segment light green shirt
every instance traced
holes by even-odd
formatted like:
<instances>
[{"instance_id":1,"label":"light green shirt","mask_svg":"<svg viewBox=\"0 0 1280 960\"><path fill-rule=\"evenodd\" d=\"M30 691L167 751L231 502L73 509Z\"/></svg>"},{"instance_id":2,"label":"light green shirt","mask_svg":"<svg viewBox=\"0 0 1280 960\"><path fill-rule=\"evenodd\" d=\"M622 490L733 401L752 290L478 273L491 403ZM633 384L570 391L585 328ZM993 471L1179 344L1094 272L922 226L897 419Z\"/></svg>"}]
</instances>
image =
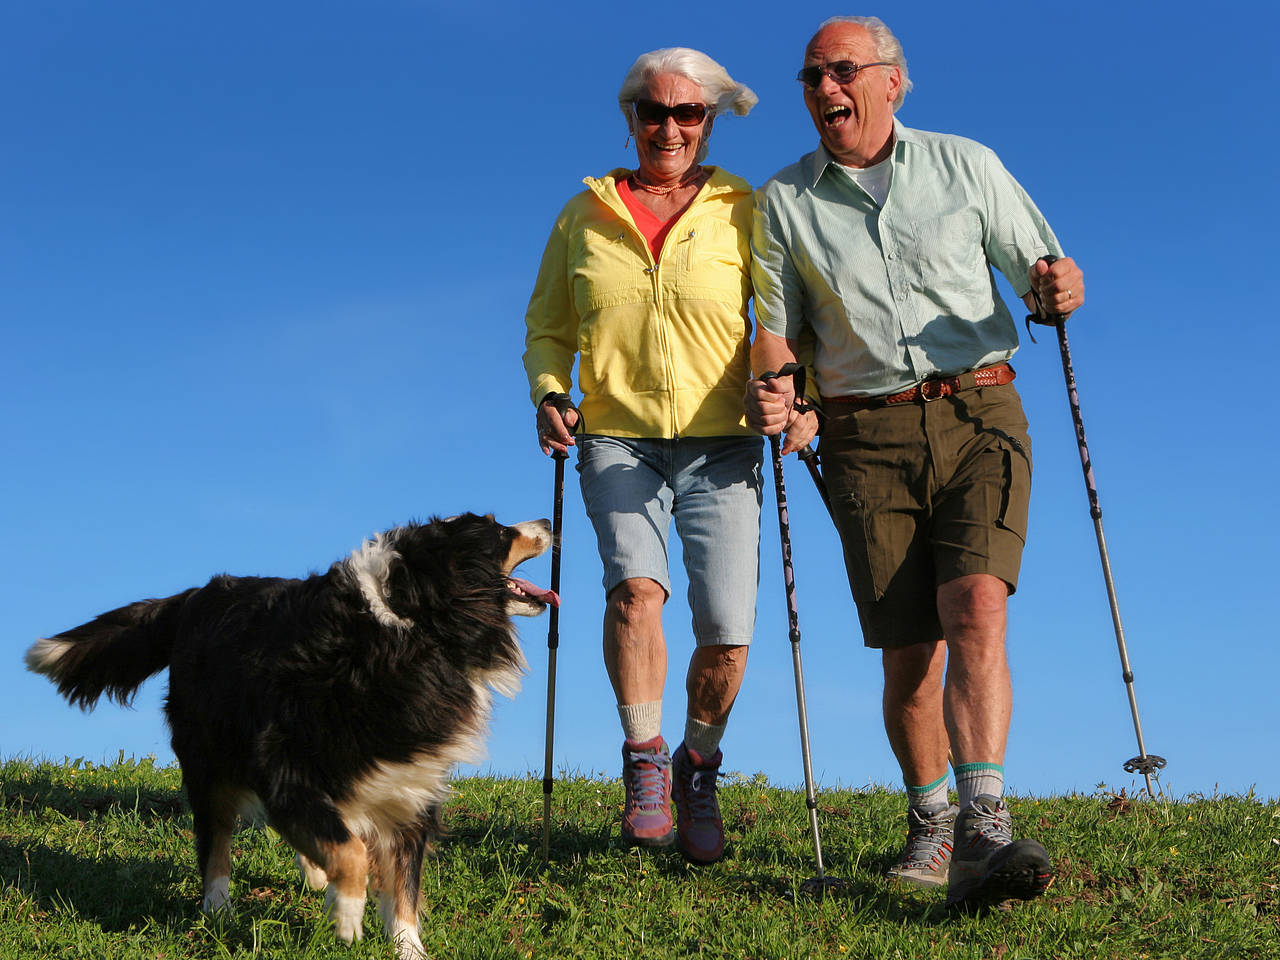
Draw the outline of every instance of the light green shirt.
<instances>
[{"instance_id":1,"label":"light green shirt","mask_svg":"<svg viewBox=\"0 0 1280 960\"><path fill-rule=\"evenodd\" d=\"M1041 255L1062 253L1053 233L1028 196L989 148L965 138L910 129L896 122L889 193L882 209L822 147L781 171L756 192L752 242L755 312L761 328L804 343L806 326L816 334L814 365L821 394L874 396L898 392L931 377L953 375L1010 359L1018 346L1017 326L998 292L992 267L1000 270L1020 297L1029 290L1028 269Z\"/></svg>"}]
</instances>

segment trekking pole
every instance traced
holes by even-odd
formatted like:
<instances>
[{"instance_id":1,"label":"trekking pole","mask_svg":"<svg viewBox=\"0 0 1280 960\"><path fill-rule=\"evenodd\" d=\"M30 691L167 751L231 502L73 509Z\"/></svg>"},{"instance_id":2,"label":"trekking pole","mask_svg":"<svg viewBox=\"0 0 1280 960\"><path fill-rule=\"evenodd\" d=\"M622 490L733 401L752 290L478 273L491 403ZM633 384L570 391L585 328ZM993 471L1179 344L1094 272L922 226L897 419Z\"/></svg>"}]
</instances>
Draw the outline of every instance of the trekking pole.
<instances>
[{"instance_id":1,"label":"trekking pole","mask_svg":"<svg viewBox=\"0 0 1280 960\"><path fill-rule=\"evenodd\" d=\"M821 896L830 888L840 885L843 881L826 875L823 862L812 766L800 643L801 637L798 619L798 606L796 598L787 501L779 435L770 436L785 589L799 725L806 796L817 874L801 885L802 891ZM803 384L804 368L794 364L786 364L776 373L762 373L761 380L793 374L797 384ZM802 389L796 393L802 396Z\"/></svg>"},{"instance_id":2,"label":"trekking pole","mask_svg":"<svg viewBox=\"0 0 1280 960\"><path fill-rule=\"evenodd\" d=\"M797 455L806 466L828 513L834 519L829 494L820 469L820 461L818 453L811 446L807 445L802 449L798 451Z\"/></svg>"},{"instance_id":3,"label":"trekking pole","mask_svg":"<svg viewBox=\"0 0 1280 960\"><path fill-rule=\"evenodd\" d=\"M1067 391L1104 578L1131 715L1136 736L1139 754L1124 763L1123 768L1128 773L1143 774L1148 795L1154 799L1152 776L1168 764L1164 757L1147 753L1145 745L1134 684L1134 677L1129 658L1102 521L1102 514L1084 429L1076 382L1066 330L1066 315L1031 314L1027 318L1028 334L1031 322L1054 326L1057 334ZM1051 265L1058 257L1051 255L1040 258ZM1033 289L1033 294L1042 314L1044 309Z\"/></svg>"},{"instance_id":4,"label":"trekking pole","mask_svg":"<svg viewBox=\"0 0 1280 960\"><path fill-rule=\"evenodd\" d=\"M543 794L542 857L544 867L549 861L549 850L553 780L553 756L557 655L559 641L558 622L559 605L553 605L549 608L548 656ZM555 463L554 482L552 548L550 590L558 596L560 589L562 525L565 463L568 453L558 450L552 450ZM571 432L576 433L582 422L581 413L573 406L568 395L554 394L550 398L562 417L567 410L573 409L579 416Z\"/></svg>"},{"instance_id":5,"label":"trekking pole","mask_svg":"<svg viewBox=\"0 0 1280 960\"><path fill-rule=\"evenodd\" d=\"M548 657L543 794L542 855L544 867L549 861L549 850L552 794L553 788L553 752L557 653L559 641L558 630L558 606L552 605L549 610ZM567 453L553 450L555 465L551 575L550 589L558 595L560 587L561 543L563 505L564 470Z\"/></svg>"}]
</instances>

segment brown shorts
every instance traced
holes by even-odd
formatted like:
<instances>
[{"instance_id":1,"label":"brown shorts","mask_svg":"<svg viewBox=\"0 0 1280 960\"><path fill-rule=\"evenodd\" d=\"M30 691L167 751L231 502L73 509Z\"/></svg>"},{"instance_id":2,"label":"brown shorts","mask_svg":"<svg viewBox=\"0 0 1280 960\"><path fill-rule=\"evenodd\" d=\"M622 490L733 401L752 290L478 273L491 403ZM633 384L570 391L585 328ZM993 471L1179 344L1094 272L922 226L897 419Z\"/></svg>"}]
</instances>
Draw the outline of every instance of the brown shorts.
<instances>
[{"instance_id":1,"label":"brown shorts","mask_svg":"<svg viewBox=\"0 0 1280 960\"><path fill-rule=\"evenodd\" d=\"M960 576L979 573L997 576L1015 591L1026 532L1031 476L1031 445L1019 396L1012 384L971 388L947 397L858 409L830 402L819 450L844 553L849 582L858 608L867 647L899 647L942 639L936 601L937 586Z\"/></svg>"}]
</instances>

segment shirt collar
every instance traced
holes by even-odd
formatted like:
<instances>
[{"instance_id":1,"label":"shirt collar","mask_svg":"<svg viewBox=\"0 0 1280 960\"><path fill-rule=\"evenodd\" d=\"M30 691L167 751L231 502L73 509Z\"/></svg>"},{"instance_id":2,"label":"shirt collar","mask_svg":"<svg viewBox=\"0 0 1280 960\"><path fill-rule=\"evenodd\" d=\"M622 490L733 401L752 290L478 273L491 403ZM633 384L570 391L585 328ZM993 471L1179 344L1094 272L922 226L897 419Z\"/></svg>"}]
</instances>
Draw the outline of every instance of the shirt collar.
<instances>
[{"instance_id":1,"label":"shirt collar","mask_svg":"<svg viewBox=\"0 0 1280 960\"><path fill-rule=\"evenodd\" d=\"M820 142L818 148L812 155L812 166L810 172L810 189L815 188L830 165L838 165L838 161L832 156L825 146ZM899 159L899 149L904 142L915 142L914 131L902 125L896 116L893 120L894 130L893 136L894 142L893 148L890 153L890 158L895 164Z\"/></svg>"}]
</instances>

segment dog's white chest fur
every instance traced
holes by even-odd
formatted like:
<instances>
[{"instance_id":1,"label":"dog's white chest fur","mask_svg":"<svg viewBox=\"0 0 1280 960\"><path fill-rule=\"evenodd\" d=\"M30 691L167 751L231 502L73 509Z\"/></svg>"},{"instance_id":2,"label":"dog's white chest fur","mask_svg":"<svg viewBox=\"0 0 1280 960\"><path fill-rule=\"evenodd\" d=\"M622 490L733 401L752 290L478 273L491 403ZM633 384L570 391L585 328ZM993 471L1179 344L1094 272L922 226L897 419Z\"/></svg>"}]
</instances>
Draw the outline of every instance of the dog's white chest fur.
<instances>
[{"instance_id":1,"label":"dog's white chest fur","mask_svg":"<svg viewBox=\"0 0 1280 960\"><path fill-rule=\"evenodd\" d=\"M485 745L494 689L510 697L518 693L525 664L520 656L521 662L506 670L494 671L473 683L475 700L472 712L472 722L450 741L429 754L424 752L403 763L382 761L356 782L345 800L338 805L344 821L353 832L366 837L392 832L414 821L426 807L441 804L449 794L449 778L455 765L480 762L486 754Z\"/></svg>"}]
</instances>

